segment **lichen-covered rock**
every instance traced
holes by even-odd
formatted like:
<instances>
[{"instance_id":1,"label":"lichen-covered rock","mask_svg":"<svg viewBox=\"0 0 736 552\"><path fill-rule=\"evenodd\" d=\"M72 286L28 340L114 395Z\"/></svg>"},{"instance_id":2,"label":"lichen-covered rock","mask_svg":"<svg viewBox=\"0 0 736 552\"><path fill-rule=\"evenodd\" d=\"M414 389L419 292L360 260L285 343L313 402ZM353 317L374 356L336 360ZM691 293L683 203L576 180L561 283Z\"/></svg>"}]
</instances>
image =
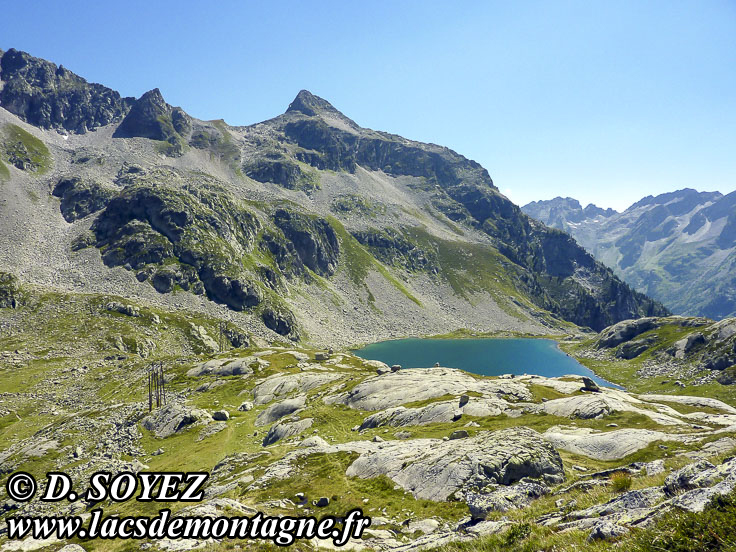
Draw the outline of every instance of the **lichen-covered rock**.
<instances>
[{"instance_id":1,"label":"lichen-covered rock","mask_svg":"<svg viewBox=\"0 0 736 552\"><path fill-rule=\"evenodd\" d=\"M306 406L306 395L301 395L291 399L286 399L270 406L258 414L255 423L257 427L270 424L284 417L295 413Z\"/></svg>"},{"instance_id":2,"label":"lichen-covered rock","mask_svg":"<svg viewBox=\"0 0 736 552\"><path fill-rule=\"evenodd\" d=\"M340 374L329 373L303 372L296 374L277 374L269 377L257 385L253 390L254 401L256 405L261 405L269 403L276 398L296 391L300 393L305 393L320 386L340 378Z\"/></svg>"},{"instance_id":3,"label":"lichen-covered rock","mask_svg":"<svg viewBox=\"0 0 736 552\"><path fill-rule=\"evenodd\" d=\"M674 472L667 477L664 484L664 489L668 494L673 495L680 491L709 486L713 484L717 475L716 467L711 463L705 460L702 460L696 463L688 465Z\"/></svg>"},{"instance_id":4,"label":"lichen-covered rock","mask_svg":"<svg viewBox=\"0 0 736 552\"><path fill-rule=\"evenodd\" d=\"M145 417L141 422L142 426L153 433L157 438L166 438L186 428L191 425L201 421L206 423L212 420L212 417L204 410L192 408L176 403L172 403L156 409Z\"/></svg>"},{"instance_id":5,"label":"lichen-covered rock","mask_svg":"<svg viewBox=\"0 0 736 552\"><path fill-rule=\"evenodd\" d=\"M615 347L626 341L630 340L645 332L649 331L662 325L664 321L654 317L646 317L642 318L622 321L608 327L600 333L597 342L599 348L610 348Z\"/></svg>"},{"instance_id":6,"label":"lichen-covered rock","mask_svg":"<svg viewBox=\"0 0 736 552\"><path fill-rule=\"evenodd\" d=\"M369 378L355 386L350 392L325 398L326 403L341 403L356 409L374 411L399 406L406 403L437 398L448 394L460 396L471 390L490 397L509 398L516 400L531 400L532 396L527 387L520 382L509 380L478 380L466 373L456 369L440 368L430 368L419 370L402 370Z\"/></svg>"},{"instance_id":7,"label":"lichen-covered rock","mask_svg":"<svg viewBox=\"0 0 736 552\"><path fill-rule=\"evenodd\" d=\"M437 500L446 500L457 492L465 493L483 488L489 484L509 485L525 478L539 478L551 482L562 482L564 478L562 462L558 453L536 432L524 426L495 432L483 432L473 437L454 441L422 439L381 443L378 449L364 453L350 465L345 475L365 478L369 478L385 475L418 498Z\"/></svg>"},{"instance_id":8,"label":"lichen-covered rock","mask_svg":"<svg viewBox=\"0 0 736 552\"><path fill-rule=\"evenodd\" d=\"M595 525L588 537L587 541L604 540L612 540L620 537L628 533L628 529L626 527L610 522L602 522Z\"/></svg>"},{"instance_id":9,"label":"lichen-covered rock","mask_svg":"<svg viewBox=\"0 0 736 552\"><path fill-rule=\"evenodd\" d=\"M215 359L199 364L187 372L187 377L197 377L210 374L220 376L247 375L253 374L254 368L262 362L259 358L252 356L248 356L234 359L230 358L220 359Z\"/></svg>"},{"instance_id":10,"label":"lichen-covered rock","mask_svg":"<svg viewBox=\"0 0 736 552\"><path fill-rule=\"evenodd\" d=\"M522 481L508 487L501 487L488 493L468 493L466 500L473 520L483 520L490 512L497 511L503 512L528 506L532 501L549 493L549 488L545 485L532 481Z\"/></svg>"},{"instance_id":11,"label":"lichen-covered rock","mask_svg":"<svg viewBox=\"0 0 736 552\"><path fill-rule=\"evenodd\" d=\"M265 437L262 444L264 447L277 442L280 440L300 434L313 425L313 418L308 418L294 422L286 423L284 422L276 424L271 428Z\"/></svg>"}]
</instances>

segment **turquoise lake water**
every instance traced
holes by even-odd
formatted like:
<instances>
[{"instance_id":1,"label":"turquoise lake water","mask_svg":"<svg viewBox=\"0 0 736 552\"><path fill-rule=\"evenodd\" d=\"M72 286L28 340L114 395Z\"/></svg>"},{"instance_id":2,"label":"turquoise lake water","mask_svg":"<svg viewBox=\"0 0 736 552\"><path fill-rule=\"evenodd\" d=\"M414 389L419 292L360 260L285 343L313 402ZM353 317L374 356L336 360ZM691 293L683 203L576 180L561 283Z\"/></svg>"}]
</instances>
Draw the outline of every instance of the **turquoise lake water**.
<instances>
[{"instance_id":1,"label":"turquoise lake water","mask_svg":"<svg viewBox=\"0 0 736 552\"><path fill-rule=\"evenodd\" d=\"M494 376L505 374L523 375L532 374L549 377L556 377L573 374L587 376L602 385L618 387L598 377L594 373L560 350L554 341L545 339L505 338L493 338L489 339L406 339L387 341L372 344L353 352L362 358L382 361L389 365L399 364L404 368L422 368L431 367L438 363L444 367L458 368L478 375Z\"/></svg>"}]
</instances>

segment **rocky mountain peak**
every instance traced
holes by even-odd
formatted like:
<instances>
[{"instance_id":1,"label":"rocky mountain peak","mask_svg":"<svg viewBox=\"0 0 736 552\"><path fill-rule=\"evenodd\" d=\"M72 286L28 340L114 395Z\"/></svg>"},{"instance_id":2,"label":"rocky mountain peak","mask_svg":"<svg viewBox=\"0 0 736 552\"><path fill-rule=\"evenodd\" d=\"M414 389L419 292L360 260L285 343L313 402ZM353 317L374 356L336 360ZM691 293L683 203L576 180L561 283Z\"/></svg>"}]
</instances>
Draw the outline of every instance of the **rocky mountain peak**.
<instances>
[{"instance_id":1,"label":"rocky mountain peak","mask_svg":"<svg viewBox=\"0 0 736 552\"><path fill-rule=\"evenodd\" d=\"M300 112L308 116L315 116L323 112L330 112L336 114L343 115L327 101L313 94L307 90L301 90L287 108L287 113L295 111Z\"/></svg>"},{"instance_id":2,"label":"rocky mountain peak","mask_svg":"<svg viewBox=\"0 0 736 552\"><path fill-rule=\"evenodd\" d=\"M159 89L155 88L144 94L134 103L129 112L115 132L114 137L140 137L169 142L173 149L172 153L178 154L182 152L184 140L182 136L187 134L191 128L191 119L181 109L170 106L164 99Z\"/></svg>"}]
</instances>

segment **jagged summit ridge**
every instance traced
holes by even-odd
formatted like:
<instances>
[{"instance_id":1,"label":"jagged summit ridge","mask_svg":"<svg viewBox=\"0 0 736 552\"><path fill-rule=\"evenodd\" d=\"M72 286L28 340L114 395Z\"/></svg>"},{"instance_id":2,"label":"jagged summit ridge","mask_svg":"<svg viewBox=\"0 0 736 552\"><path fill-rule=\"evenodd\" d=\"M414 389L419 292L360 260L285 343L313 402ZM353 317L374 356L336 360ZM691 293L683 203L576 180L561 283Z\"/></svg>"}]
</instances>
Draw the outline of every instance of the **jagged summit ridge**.
<instances>
[{"instance_id":1,"label":"jagged summit ridge","mask_svg":"<svg viewBox=\"0 0 736 552\"><path fill-rule=\"evenodd\" d=\"M0 52L0 106L32 125L47 129L59 129L82 134L90 130L121 120L134 102L134 98L122 98L119 93L100 84L91 83L63 67L12 48L4 53Z\"/></svg>"}]
</instances>

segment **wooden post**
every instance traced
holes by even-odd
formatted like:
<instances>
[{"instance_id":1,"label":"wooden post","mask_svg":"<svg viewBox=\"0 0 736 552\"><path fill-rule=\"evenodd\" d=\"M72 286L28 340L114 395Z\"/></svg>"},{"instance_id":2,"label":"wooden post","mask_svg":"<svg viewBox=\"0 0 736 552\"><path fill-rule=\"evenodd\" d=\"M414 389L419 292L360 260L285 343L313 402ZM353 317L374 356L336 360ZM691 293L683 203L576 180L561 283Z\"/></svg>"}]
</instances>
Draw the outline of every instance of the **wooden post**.
<instances>
[{"instance_id":1,"label":"wooden post","mask_svg":"<svg viewBox=\"0 0 736 552\"><path fill-rule=\"evenodd\" d=\"M149 370L148 377L148 390L149 408L149 412L153 411L152 410L152 382L151 373Z\"/></svg>"}]
</instances>

